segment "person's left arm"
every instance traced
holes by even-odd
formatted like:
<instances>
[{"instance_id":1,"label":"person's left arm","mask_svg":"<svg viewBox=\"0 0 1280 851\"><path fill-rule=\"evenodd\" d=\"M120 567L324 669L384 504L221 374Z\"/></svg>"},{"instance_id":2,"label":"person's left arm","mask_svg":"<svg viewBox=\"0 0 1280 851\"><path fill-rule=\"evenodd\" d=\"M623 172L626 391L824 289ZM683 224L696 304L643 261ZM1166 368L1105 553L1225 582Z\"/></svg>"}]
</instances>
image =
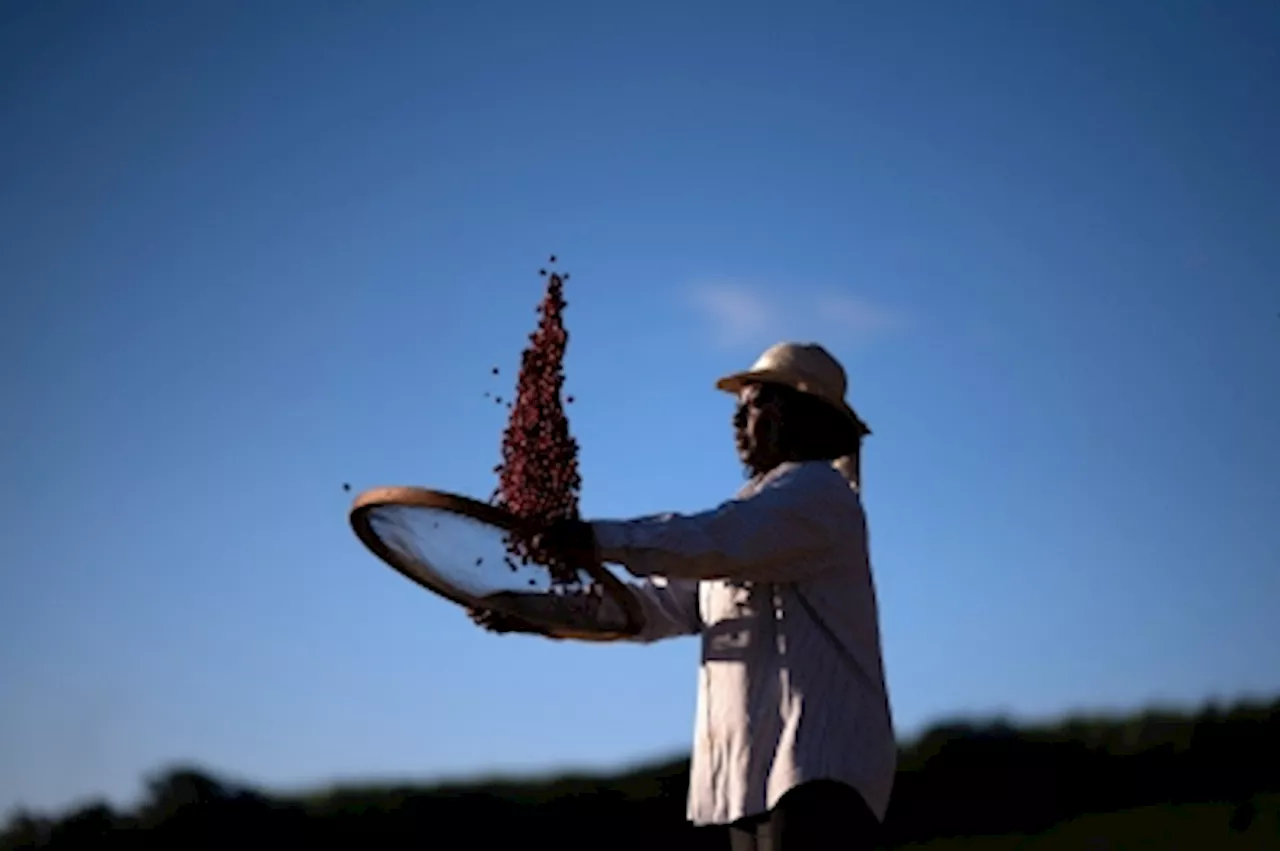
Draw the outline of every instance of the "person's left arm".
<instances>
[{"instance_id":1,"label":"person's left arm","mask_svg":"<svg viewBox=\"0 0 1280 851\"><path fill-rule=\"evenodd\" d=\"M776 477L755 494L723 503L713 510L691 515L674 514L629 521L598 521L590 523L601 559L622 565L635 576L655 575L679 579L735 579L764 582L789 582L803 579L824 568L833 549L849 544L860 525L850 517L851 495L844 481L827 469L800 465Z\"/></svg>"}]
</instances>

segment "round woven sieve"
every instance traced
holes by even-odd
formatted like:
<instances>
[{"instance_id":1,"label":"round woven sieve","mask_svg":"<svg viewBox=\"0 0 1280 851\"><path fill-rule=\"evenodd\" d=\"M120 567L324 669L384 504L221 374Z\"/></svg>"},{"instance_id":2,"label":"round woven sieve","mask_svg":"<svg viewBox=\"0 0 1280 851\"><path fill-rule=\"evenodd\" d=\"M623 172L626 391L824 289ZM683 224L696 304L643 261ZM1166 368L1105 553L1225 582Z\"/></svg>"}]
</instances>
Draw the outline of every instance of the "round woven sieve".
<instances>
[{"instance_id":1,"label":"round woven sieve","mask_svg":"<svg viewBox=\"0 0 1280 851\"><path fill-rule=\"evenodd\" d=\"M540 563L521 564L508 554L507 537L523 528L517 517L498 507L458 495L414 487L379 487L358 494L350 511L350 521L355 534L378 558L417 584L461 606L472 609L486 609L519 616L557 637L596 641L619 640L633 635L640 622L638 604L624 582L599 562L576 565L580 582L567 588L553 586L549 569Z\"/></svg>"}]
</instances>

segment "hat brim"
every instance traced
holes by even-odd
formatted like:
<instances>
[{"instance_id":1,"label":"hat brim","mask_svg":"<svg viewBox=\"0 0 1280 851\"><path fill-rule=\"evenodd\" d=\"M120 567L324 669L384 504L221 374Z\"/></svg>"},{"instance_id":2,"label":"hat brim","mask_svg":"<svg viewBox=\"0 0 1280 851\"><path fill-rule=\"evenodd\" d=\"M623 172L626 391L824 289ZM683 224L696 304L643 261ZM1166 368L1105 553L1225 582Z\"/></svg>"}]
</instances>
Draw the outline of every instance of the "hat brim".
<instances>
[{"instance_id":1,"label":"hat brim","mask_svg":"<svg viewBox=\"0 0 1280 851\"><path fill-rule=\"evenodd\" d=\"M735 394L750 384L767 383L782 385L804 393L812 393L807 383L798 379L792 374L780 371L766 370L752 370L733 374L716 381L716 388L725 392ZM872 433L865 422L848 403L843 401L836 403L824 396L814 393L813 395L830 405L845 416L864 436Z\"/></svg>"}]
</instances>

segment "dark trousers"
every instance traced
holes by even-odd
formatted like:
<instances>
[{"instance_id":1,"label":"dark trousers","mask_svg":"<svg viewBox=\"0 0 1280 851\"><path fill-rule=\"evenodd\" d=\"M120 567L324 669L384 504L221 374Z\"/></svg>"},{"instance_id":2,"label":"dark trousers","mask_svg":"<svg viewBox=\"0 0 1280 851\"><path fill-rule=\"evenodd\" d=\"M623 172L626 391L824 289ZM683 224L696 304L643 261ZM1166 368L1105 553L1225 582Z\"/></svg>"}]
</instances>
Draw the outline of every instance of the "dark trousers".
<instances>
[{"instance_id":1,"label":"dark trousers","mask_svg":"<svg viewBox=\"0 0 1280 851\"><path fill-rule=\"evenodd\" d=\"M818 780L799 785L785 794L770 812L735 822L729 828L731 851L869 851L876 848L880 833L880 824L859 793L846 784L831 780Z\"/></svg>"}]
</instances>

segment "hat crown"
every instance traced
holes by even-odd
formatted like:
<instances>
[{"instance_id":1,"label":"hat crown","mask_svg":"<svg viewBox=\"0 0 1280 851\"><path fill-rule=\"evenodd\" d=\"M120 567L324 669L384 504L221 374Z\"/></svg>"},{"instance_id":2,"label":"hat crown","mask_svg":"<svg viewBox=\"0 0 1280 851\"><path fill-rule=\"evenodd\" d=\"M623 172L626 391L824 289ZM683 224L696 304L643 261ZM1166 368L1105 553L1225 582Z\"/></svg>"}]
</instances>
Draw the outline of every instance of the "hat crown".
<instances>
[{"instance_id":1,"label":"hat crown","mask_svg":"<svg viewBox=\"0 0 1280 851\"><path fill-rule=\"evenodd\" d=\"M794 374L799 380L799 389L834 400L843 400L847 391L847 378L844 367L820 345L783 342L772 346L759 357L753 367L752 371L774 371Z\"/></svg>"}]
</instances>

